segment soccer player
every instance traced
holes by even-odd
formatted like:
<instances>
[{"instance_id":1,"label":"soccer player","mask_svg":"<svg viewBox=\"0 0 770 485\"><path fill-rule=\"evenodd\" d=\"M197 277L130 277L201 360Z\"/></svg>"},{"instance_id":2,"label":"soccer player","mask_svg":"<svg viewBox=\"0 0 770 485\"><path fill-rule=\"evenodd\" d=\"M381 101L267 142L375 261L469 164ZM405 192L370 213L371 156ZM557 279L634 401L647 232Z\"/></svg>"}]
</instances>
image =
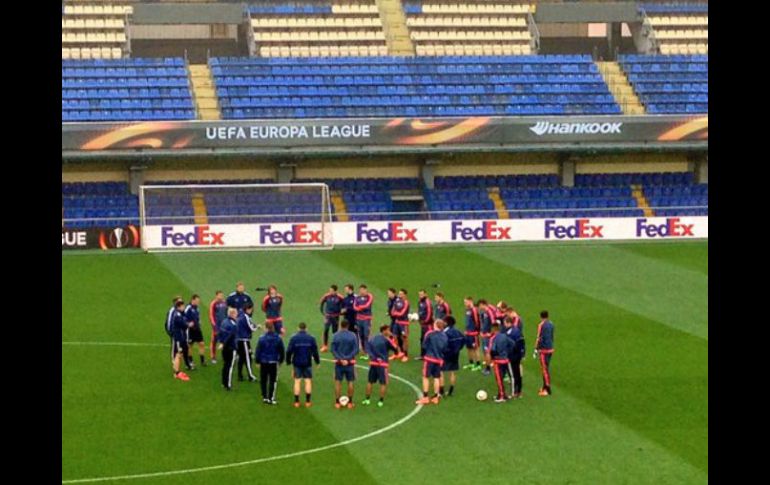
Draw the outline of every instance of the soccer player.
<instances>
[{"instance_id":1,"label":"soccer player","mask_svg":"<svg viewBox=\"0 0 770 485\"><path fill-rule=\"evenodd\" d=\"M368 378L366 387L365 398L362 402L363 405L369 405L373 386L376 381L380 383L378 407L383 407L388 383L389 351L397 353L398 349L391 341L392 336L388 325L382 325L379 329L379 334L372 337L367 346L367 350L370 357Z\"/></svg>"},{"instance_id":2,"label":"soccer player","mask_svg":"<svg viewBox=\"0 0 770 485\"><path fill-rule=\"evenodd\" d=\"M266 317L266 321L274 324L275 331L279 336L283 337L285 333L285 329L283 327L283 320L281 314L281 309L283 301L283 296L277 291L277 287L274 285L270 285L268 289L268 294L263 298L262 305L262 309Z\"/></svg>"},{"instance_id":3,"label":"soccer player","mask_svg":"<svg viewBox=\"0 0 770 485\"><path fill-rule=\"evenodd\" d=\"M237 321L237 339L238 361L238 369L239 381L243 381L243 370L244 364L247 368L248 374L250 382L257 381L253 373L251 365L251 345L252 332L258 328L252 322L251 317L253 310L253 304L246 303L242 312L238 314Z\"/></svg>"},{"instance_id":4,"label":"soccer player","mask_svg":"<svg viewBox=\"0 0 770 485\"><path fill-rule=\"evenodd\" d=\"M387 291L387 315L390 320L390 332L392 336L392 343L399 349L397 353L391 357L394 359L401 358L401 347L400 340L393 336L398 335L396 319L392 314L392 309L396 299L397 298L395 289L391 287Z\"/></svg>"},{"instance_id":5,"label":"soccer player","mask_svg":"<svg viewBox=\"0 0 770 485\"><path fill-rule=\"evenodd\" d=\"M449 304L445 300L444 294L441 292L437 292L434 298L435 300L435 305L433 318L443 320L446 316L451 314L451 310ZM431 330L432 326L428 329Z\"/></svg>"},{"instance_id":6,"label":"soccer player","mask_svg":"<svg viewBox=\"0 0 770 485\"><path fill-rule=\"evenodd\" d=\"M266 332L258 340L257 347L255 350L255 359L260 368L260 382L263 404L276 405L275 393L277 382L278 366L284 361L285 351L283 340L276 334L273 322L265 322Z\"/></svg>"},{"instance_id":7,"label":"soccer player","mask_svg":"<svg viewBox=\"0 0 770 485\"><path fill-rule=\"evenodd\" d=\"M521 317L515 309L510 305L506 310L506 317L510 317L512 320L512 326L517 328L521 336L521 340L519 344L521 348L521 352L522 358L520 365L520 372L523 377L523 365L524 357L526 354L526 349L524 335L524 323Z\"/></svg>"},{"instance_id":8,"label":"soccer player","mask_svg":"<svg viewBox=\"0 0 770 485\"><path fill-rule=\"evenodd\" d=\"M176 350L173 337L173 321L176 315L177 307L178 302L182 302L184 308L184 304L181 296L175 296L172 300L172 305L168 311L166 317L164 325L165 330L170 339L171 353L171 362L173 367L176 356ZM187 362L185 358L185 363L187 366Z\"/></svg>"},{"instance_id":9,"label":"soccer player","mask_svg":"<svg viewBox=\"0 0 770 485\"><path fill-rule=\"evenodd\" d=\"M495 378L498 389L498 392L495 403L503 403L512 397L505 392L503 379L505 375L510 375L512 371L509 356L509 351L513 348L513 344L505 333L501 333L499 324L496 321L492 326L492 334L490 338L489 348L485 355L487 364L492 365L494 369Z\"/></svg>"},{"instance_id":10,"label":"soccer player","mask_svg":"<svg viewBox=\"0 0 770 485\"><path fill-rule=\"evenodd\" d=\"M465 313L465 326L466 346L468 353L469 363L462 368L473 371L477 371L481 369L481 364L478 350L479 346L479 334L480 322L478 310L474 305L474 299L469 296L464 299Z\"/></svg>"},{"instance_id":11,"label":"soccer player","mask_svg":"<svg viewBox=\"0 0 770 485\"><path fill-rule=\"evenodd\" d=\"M331 328L333 334L338 331L339 320L343 307L344 296L338 293L338 286L333 284L327 293L322 296L320 302L320 310L325 319L324 325L323 344L321 348L321 352L328 352L328 341L329 329Z\"/></svg>"},{"instance_id":12,"label":"soccer player","mask_svg":"<svg viewBox=\"0 0 770 485\"><path fill-rule=\"evenodd\" d=\"M173 362L174 378L184 381L189 381L189 376L185 373L180 371L181 363L188 353L187 332L189 325L186 320L183 313L185 305L183 300L179 299L174 302L174 312L169 315L172 343L172 358Z\"/></svg>"},{"instance_id":13,"label":"soccer player","mask_svg":"<svg viewBox=\"0 0 770 485\"><path fill-rule=\"evenodd\" d=\"M524 340L519 328L514 325L513 317L507 316L505 317L503 333L507 336L510 341L510 347L508 353L510 363L510 367L513 383L513 388L512 397L519 400L522 396L522 384L523 386L521 367L521 362L525 354L524 349Z\"/></svg>"},{"instance_id":14,"label":"soccer player","mask_svg":"<svg viewBox=\"0 0 770 485\"><path fill-rule=\"evenodd\" d=\"M237 324L238 310L234 308L229 308L227 316L225 319L219 321L217 334L218 348L221 350L224 361L221 376L223 387L229 392L232 388L232 372L237 352Z\"/></svg>"},{"instance_id":15,"label":"soccer player","mask_svg":"<svg viewBox=\"0 0 770 485\"><path fill-rule=\"evenodd\" d=\"M540 313L541 321L538 327L537 339L535 346L534 357L539 356L543 377L543 386L537 395L541 396L548 396L552 395L550 373L550 363L554 349L554 325L549 319L549 312L544 310Z\"/></svg>"},{"instance_id":16,"label":"soccer player","mask_svg":"<svg viewBox=\"0 0 770 485\"><path fill-rule=\"evenodd\" d=\"M445 322L439 319L434 321L433 329L427 333L422 344L425 350L425 354L423 360L423 375L422 384L423 396L415 402L417 404L439 404L441 394L440 387L441 370L444 362L444 356L448 342L448 338L443 331L445 327ZM434 394L432 398L428 398L430 386L430 379L433 379Z\"/></svg>"},{"instance_id":17,"label":"soccer player","mask_svg":"<svg viewBox=\"0 0 770 485\"><path fill-rule=\"evenodd\" d=\"M433 322L433 306L425 289L421 289L418 293L419 298L418 305L418 311L421 334L420 335L420 342L423 342L425 334L431 329ZM422 350L422 345L420 345L421 349L420 356L415 359L421 361L424 355L424 350Z\"/></svg>"},{"instance_id":18,"label":"soccer player","mask_svg":"<svg viewBox=\"0 0 770 485\"><path fill-rule=\"evenodd\" d=\"M456 371L459 370L459 355L465 343L465 337L463 333L455 328L456 319L451 315L448 315L445 321L446 325L444 332L447 337L447 346L444 356L444 362L442 366L442 373L440 387L440 393L444 396L452 396L456 382ZM447 373L449 373L450 383L449 390L445 394L445 378Z\"/></svg>"},{"instance_id":19,"label":"soccer player","mask_svg":"<svg viewBox=\"0 0 770 485\"><path fill-rule=\"evenodd\" d=\"M480 328L481 350L485 356L488 351L489 341L491 337L491 325L497 321L497 313L494 307L488 303L485 299L479 299L478 305ZM489 375L491 369L488 364L484 366L483 375Z\"/></svg>"},{"instance_id":20,"label":"soccer player","mask_svg":"<svg viewBox=\"0 0 770 485\"><path fill-rule=\"evenodd\" d=\"M354 406L353 401L355 374L355 358L359 351L359 341L355 334L348 330L348 321L343 321L340 325L341 329L337 333L333 335L331 349L333 355L335 360L335 408L340 409L341 407L339 400L341 392L341 385L344 378L348 383L347 395L349 399L347 406L351 410Z\"/></svg>"},{"instance_id":21,"label":"soccer player","mask_svg":"<svg viewBox=\"0 0 770 485\"><path fill-rule=\"evenodd\" d=\"M356 323L356 313L354 308L356 296L354 292L354 286L351 284L346 284L344 288L345 290L345 294L342 305L342 314L348 323L348 329L355 334L357 334Z\"/></svg>"},{"instance_id":22,"label":"soccer player","mask_svg":"<svg viewBox=\"0 0 770 485\"><path fill-rule=\"evenodd\" d=\"M222 290L216 290L215 297L210 303L209 308L209 318L212 330L210 349L210 360L212 364L216 364L217 334L219 323L228 317L228 307Z\"/></svg>"},{"instance_id":23,"label":"soccer player","mask_svg":"<svg viewBox=\"0 0 770 485\"><path fill-rule=\"evenodd\" d=\"M407 290L401 287L390 311L390 314L394 321L398 346L400 350L398 355L403 363L408 362L408 352L409 316L410 305L407 296Z\"/></svg>"},{"instance_id":24,"label":"soccer player","mask_svg":"<svg viewBox=\"0 0 770 485\"><path fill-rule=\"evenodd\" d=\"M311 407L312 379L312 362L314 359L316 366L320 365L320 359L316 339L306 331L307 326L304 322L300 322L298 326L298 331L289 341L288 347L286 351L286 365L293 365L294 393L294 401L293 406L296 408L300 407L300 394L301 382L304 378L305 386L305 407Z\"/></svg>"},{"instance_id":25,"label":"soccer player","mask_svg":"<svg viewBox=\"0 0 770 485\"><path fill-rule=\"evenodd\" d=\"M197 343L198 349L199 359L202 366L206 366L205 359L205 344L200 323L200 314L199 310L200 298L198 294L193 294L189 303L185 308L184 312L187 322L193 324L189 327L188 334L188 342L190 345ZM191 366L192 364L192 356L188 355Z\"/></svg>"},{"instance_id":26,"label":"soccer player","mask_svg":"<svg viewBox=\"0 0 770 485\"><path fill-rule=\"evenodd\" d=\"M226 300L227 305L236 309L242 311L247 303L253 305L253 301L250 295L245 292L245 287L242 281L236 284L236 291L231 293L228 296Z\"/></svg>"},{"instance_id":27,"label":"soccer player","mask_svg":"<svg viewBox=\"0 0 770 485\"><path fill-rule=\"evenodd\" d=\"M372 316L372 311L373 295L369 293L366 285L362 284L359 288L359 293L355 300L354 307L356 314L356 326L358 330L360 345L361 358L367 361L368 357L365 352L365 346L368 341Z\"/></svg>"}]
</instances>

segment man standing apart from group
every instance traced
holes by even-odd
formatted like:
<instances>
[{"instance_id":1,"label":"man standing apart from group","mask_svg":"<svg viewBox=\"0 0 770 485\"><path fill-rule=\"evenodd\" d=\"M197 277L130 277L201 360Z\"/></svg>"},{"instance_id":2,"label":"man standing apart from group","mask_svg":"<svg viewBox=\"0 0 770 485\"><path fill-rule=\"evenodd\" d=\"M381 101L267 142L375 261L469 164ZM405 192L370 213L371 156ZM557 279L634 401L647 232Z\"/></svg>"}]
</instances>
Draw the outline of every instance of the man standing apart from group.
<instances>
[{"instance_id":1,"label":"man standing apart from group","mask_svg":"<svg viewBox=\"0 0 770 485\"><path fill-rule=\"evenodd\" d=\"M298 326L298 331L289 341L288 347L286 351L286 365L293 365L294 393L294 401L293 406L296 408L300 407L300 398L301 382L304 378L305 386L305 396L306 400L305 404L306 408L311 406L312 381L312 361L314 360L317 366L320 365L320 359L316 339L306 331L307 325L302 321Z\"/></svg>"},{"instance_id":2,"label":"man standing apart from group","mask_svg":"<svg viewBox=\"0 0 770 485\"><path fill-rule=\"evenodd\" d=\"M539 356L543 378L543 386L537 395L541 396L550 396L552 393L551 387L550 364L554 349L554 325L549 319L549 312L544 310L540 313L541 321L538 327L538 331L534 354L535 357Z\"/></svg>"}]
</instances>

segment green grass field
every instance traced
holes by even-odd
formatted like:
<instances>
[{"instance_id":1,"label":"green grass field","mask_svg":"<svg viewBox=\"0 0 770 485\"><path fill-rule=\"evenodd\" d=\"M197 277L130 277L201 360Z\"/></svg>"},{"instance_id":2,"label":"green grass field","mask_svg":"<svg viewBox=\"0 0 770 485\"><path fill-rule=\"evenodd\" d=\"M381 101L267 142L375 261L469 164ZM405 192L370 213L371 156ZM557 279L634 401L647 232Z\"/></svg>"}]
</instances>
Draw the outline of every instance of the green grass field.
<instances>
[{"instance_id":1,"label":"green grass field","mask_svg":"<svg viewBox=\"0 0 770 485\"><path fill-rule=\"evenodd\" d=\"M335 249L331 251L235 252L151 255L140 253L62 253L62 480L151 474L130 481L155 484L262 483L420 483L574 483L707 483L708 477L708 242L530 244L436 247ZM324 361L315 376L314 408L292 408L289 369L279 371L278 407L263 406L257 384L235 382L234 392L225 393L219 385L220 364L195 370L188 384L171 378L168 341L161 326L172 295L200 293L206 307L216 289L232 291L237 280L244 280L249 288L274 282L285 296L284 315L291 333L301 319L309 323L311 332L320 337L322 325L317 302L330 283L366 283L375 295L375 322L384 322L386 288L406 286L415 309L417 289L439 281L455 313L461 311L463 295L512 302L524 319L527 345L523 399L502 404L474 400L478 388L494 394L494 378L461 370L456 395L438 406L414 407L415 390L404 382L392 379L386 405L339 411L332 407L332 364ZM540 310L548 308L556 328L556 352L552 361L553 397L536 396L541 382L537 362L530 357ZM390 372L420 386L420 362L392 363ZM363 372L359 372L356 401L363 397ZM326 448L286 459L280 455ZM411 352L417 354L418 344L412 337Z\"/></svg>"}]
</instances>

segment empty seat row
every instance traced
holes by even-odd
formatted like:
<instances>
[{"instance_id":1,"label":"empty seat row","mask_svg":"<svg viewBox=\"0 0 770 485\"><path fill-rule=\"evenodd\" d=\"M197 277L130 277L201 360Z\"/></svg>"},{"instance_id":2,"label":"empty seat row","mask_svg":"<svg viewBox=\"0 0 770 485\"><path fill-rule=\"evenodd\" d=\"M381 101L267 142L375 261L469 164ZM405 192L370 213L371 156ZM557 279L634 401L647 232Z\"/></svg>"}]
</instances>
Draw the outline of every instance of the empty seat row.
<instances>
[{"instance_id":1,"label":"empty seat row","mask_svg":"<svg viewBox=\"0 0 770 485\"><path fill-rule=\"evenodd\" d=\"M422 14L439 13L480 13L501 13L524 14L534 11L534 6L527 4L493 3L473 3L467 2L454 4L448 3L434 3L422 2Z\"/></svg>"},{"instance_id":2,"label":"empty seat row","mask_svg":"<svg viewBox=\"0 0 770 485\"><path fill-rule=\"evenodd\" d=\"M195 119L195 110L152 110L148 109L138 110L108 110L62 111L62 121L149 121L156 120L160 121L171 120L184 120Z\"/></svg>"},{"instance_id":3,"label":"empty seat row","mask_svg":"<svg viewBox=\"0 0 770 485\"><path fill-rule=\"evenodd\" d=\"M406 23L409 28L431 27L527 27L526 17L495 16L424 16L419 15L408 17Z\"/></svg>"},{"instance_id":4,"label":"empty seat row","mask_svg":"<svg viewBox=\"0 0 770 485\"><path fill-rule=\"evenodd\" d=\"M587 95L594 94L606 95L607 89L606 84L509 84L446 84L406 85L352 86L286 86L282 85L264 86L218 87L216 91L220 98L235 97L276 96L349 96L401 95L433 94L438 95L462 95L485 94L493 95L506 94L583 94ZM85 98L94 97L88 92L74 95L74 91L68 90L68 96L74 98L81 97ZM671 92L675 87L695 85L672 85ZM706 84L706 89L702 91L691 90L691 92L708 92ZM123 95L110 94L111 97L123 97ZM167 94L162 96L175 97L180 96ZM667 92L664 88L657 91Z\"/></svg>"},{"instance_id":5,"label":"empty seat row","mask_svg":"<svg viewBox=\"0 0 770 485\"><path fill-rule=\"evenodd\" d=\"M62 59L119 59L123 57L123 50L118 47L113 48L105 47L82 48L78 47L74 48L70 47L62 47Z\"/></svg>"},{"instance_id":6,"label":"empty seat row","mask_svg":"<svg viewBox=\"0 0 770 485\"><path fill-rule=\"evenodd\" d=\"M358 46L356 45L330 45L328 46L308 46L278 47L274 46L270 47L264 46L259 47L259 54L264 57L309 57L318 58L337 57L360 56L384 56L388 54L387 46L383 45Z\"/></svg>"},{"instance_id":7,"label":"empty seat row","mask_svg":"<svg viewBox=\"0 0 770 485\"><path fill-rule=\"evenodd\" d=\"M108 32L98 32L100 33L90 32L87 33L83 32L76 33L72 32L62 32L62 44L85 43L97 43L101 44L110 43L125 43L127 38L125 32L116 32L110 31Z\"/></svg>"},{"instance_id":8,"label":"empty seat row","mask_svg":"<svg viewBox=\"0 0 770 485\"><path fill-rule=\"evenodd\" d=\"M321 42L352 41L369 41L378 40L385 41L385 33L381 30L363 30L347 31L344 30L340 31L314 31L306 32L302 31L286 32L254 32L255 41L260 42Z\"/></svg>"},{"instance_id":9,"label":"empty seat row","mask_svg":"<svg viewBox=\"0 0 770 485\"><path fill-rule=\"evenodd\" d=\"M188 89L172 88L110 88L104 89L96 88L94 89L62 89L62 99L130 99L155 98L159 99L180 98L190 98L190 93Z\"/></svg>"},{"instance_id":10,"label":"empty seat row","mask_svg":"<svg viewBox=\"0 0 770 485\"><path fill-rule=\"evenodd\" d=\"M528 83L539 84L573 84L584 83L594 85L601 82L600 74L558 74L480 75L468 74L451 76L447 74L423 75L360 75L326 76L215 76L217 86L225 87L238 86L301 86L322 85L345 86L370 85L461 84L524 84ZM102 87L97 83L103 83L107 85L115 79L103 79L87 80L66 80L70 85L64 87ZM174 85L183 81L175 78L149 78L159 80L158 85ZM134 87L131 83L135 81L141 81L143 78L129 78L127 87ZM169 84L161 84L164 79L168 80Z\"/></svg>"},{"instance_id":11,"label":"empty seat row","mask_svg":"<svg viewBox=\"0 0 770 485\"><path fill-rule=\"evenodd\" d=\"M384 106L396 105L413 106L424 106L495 105L549 104L611 104L615 101L611 94L605 95L531 95L513 96L497 95L465 96L429 95L395 96L358 96L354 97L320 96L250 97L224 97L219 100L222 107L313 107ZM658 102L707 102L707 95L673 95L659 96L655 98ZM181 100L158 100L158 106L176 106L186 102ZM63 104L78 107L82 105L88 106L89 101L63 100ZM110 105L121 104L129 100L104 101Z\"/></svg>"},{"instance_id":12,"label":"empty seat row","mask_svg":"<svg viewBox=\"0 0 770 485\"><path fill-rule=\"evenodd\" d=\"M374 1L372 0L366 3L336 4L332 4L332 14L378 14L379 12L378 8Z\"/></svg>"},{"instance_id":13,"label":"empty seat row","mask_svg":"<svg viewBox=\"0 0 770 485\"><path fill-rule=\"evenodd\" d=\"M657 29L652 32L652 37L659 40L677 39L708 39L708 30L699 29L681 30L665 30Z\"/></svg>"},{"instance_id":14,"label":"empty seat row","mask_svg":"<svg viewBox=\"0 0 770 485\"><path fill-rule=\"evenodd\" d=\"M336 17L325 17L319 18L309 17L305 18L301 17L292 17L284 18L266 17L252 18L251 23L252 27L259 28L276 28L285 29L292 28L357 27L377 27L382 26L382 20L378 17L347 17L340 16Z\"/></svg>"},{"instance_id":15,"label":"empty seat row","mask_svg":"<svg viewBox=\"0 0 770 485\"><path fill-rule=\"evenodd\" d=\"M662 26L695 26L708 25L708 16L666 16L648 15L649 24L655 27Z\"/></svg>"},{"instance_id":16,"label":"empty seat row","mask_svg":"<svg viewBox=\"0 0 770 485\"><path fill-rule=\"evenodd\" d=\"M439 75L472 74L503 74L536 73L540 74L579 73L598 73L598 69L595 64L579 62L566 62L562 64L412 64L369 65L361 64L337 64L332 60L326 65L270 65L262 64L240 65L216 65L211 67L211 71L214 76L241 76L264 75L310 76L314 75L329 76L352 75L360 74L365 75L408 75L435 74ZM699 76L704 76L708 73L704 72L694 73ZM164 76L168 71L160 71ZM102 76L100 72L96 74Z\"/></svg>"},{"instance_id":17,"label":"empty seat row","mask_svg":"<svg viewBox=\"0 0 770 485\"><path fill-rule=\"evenodd\" d=\"M507 40L514 40L529 41L532 37L529 31L525 30L484 30L480 31L458 30L416 30L411 32L410 36L414 41L433 40L490 40L494 41Z\"/></svg>"},{"instance_id":18,"label":"empty seat row","mask_svg":"<svg viewBox=\"0 0 770 485\"><path fill-rule=\"evenodd\" d=\"M382 65L436 65L453 64L462 65L483 64L487 65L510 64L552 64L579 63L592 64L593 60L589 54L567 55L556 54L550 55L511 56L499 55L467 56L445 56L438 58L427 58L415 56L410 57L398 56L371 56L351 57L336 59L332 62L325 59L311 59L281 58L267 59L252 57L214 57L209 59L209 65L214 66L277 65L298 66L321 65L352 65L361 64L369 66ZM630 62L638 63L686 62L708 62L708 56L695 56L627 55L623 57Z\"/></svg>"},{"instance_id":19,"label":"empty seat row","mask_svg":"<svg viewBox=\"0 0 770 485\"><path fill-rule=\"evenodd\" d=\"M73 67L64 65L62 68L62 78L110 78L157 77L170 77L187 78L187 72L184 67L168 66L134 66L98 67Z\"/></svg>"},{"instance_id":20,"label":"empty seat row","mask_svg":"<svg viewBox=\"0 0 770 485\"><path fill-rule=\"evenodd\" d=\"M419 56L459 56L470 55L474 56L495 55L528 55L532 53L532 49L529 44L517 45L484 44L486 45L416 45L416 54Z\"/></svg>"},{"instance_id":21,"label":"empty seat row","mask_svg":"<svg viewBox=\"0 0 770 485\"><path fill-rule=\"evenodd\" d=\"M129 15L133 13L133 6L129 5L64 5L64 15L92 15L96 16L113 15L117 14L122 15Z\"/></svg>"},{"instance_id":22,"label":"empty seat row","mask_svg":"<svg viewBox=\"0 0 770 485\"><path fill-rule=\"evenodd\" d=\"M80 100L62 99L62 110L117 109L131 109L180 108L193 109L192 98L186 99L112 99L90 100Z\"/></svg>"},{"instance_id":23,"label":"empty seat row","mask_svg":"<svg viewBox=\"0 0 770 485\"><path fill-rule=\"evenodd\" d=\"M64 17L62 19L62 30L69 29L94 29L98 30L103 29L125 29L125 24L124 19L119 17L95 18L73 18L69 19Z\"/></svg>"},{"instance_id":24,"label":"empty seat row","mask_svg":"<svg viewBox=\"0 0 770 485\"><path fill-rule=\"evenodd\" d=\"M661 44L659 47L661 54L708 54L708 44L683 44L677 43L675 44Z\"/></svg>"}]
</instances>

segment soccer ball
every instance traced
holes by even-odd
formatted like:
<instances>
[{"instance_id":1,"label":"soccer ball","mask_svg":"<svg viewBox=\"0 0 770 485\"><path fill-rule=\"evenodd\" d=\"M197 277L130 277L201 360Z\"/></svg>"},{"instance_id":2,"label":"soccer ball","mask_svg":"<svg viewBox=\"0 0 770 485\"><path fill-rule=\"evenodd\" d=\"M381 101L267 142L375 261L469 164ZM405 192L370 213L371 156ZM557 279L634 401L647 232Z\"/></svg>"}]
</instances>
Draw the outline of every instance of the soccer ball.
<instances>
[{"instance_id":1,"label":"soccer ball","mask_svg":"<svg viewBox=\"0 0 770 485\"><path fill-rule=\"evenodd\" d=\"M419 320L419 314L415 312L408 314L408 316L409 320L414 321Z\"/></svg>"},{"instance_id":2,"label":"soccer ball","mask_svg":"<svg viewBox=\"0 0 770 485\"><path fill-rule=\"evenodd\" d=\"M479 390L478 392L477 390L476 396L477 400L481 401L485 401L486 400L488 396L486 391L484 390Z\"/></svg>"},{"instance_id":3,"label":"soccer ball","mask_svg":"<svg viewBox=\"0 0 770 485\"><path fill-rule=\"evenodd\" d=\"M349 398L346 396L341 396L339 399L339 403L343 406L347 406L347 405L349 402Z\"/></svg>"}]
</instances>

